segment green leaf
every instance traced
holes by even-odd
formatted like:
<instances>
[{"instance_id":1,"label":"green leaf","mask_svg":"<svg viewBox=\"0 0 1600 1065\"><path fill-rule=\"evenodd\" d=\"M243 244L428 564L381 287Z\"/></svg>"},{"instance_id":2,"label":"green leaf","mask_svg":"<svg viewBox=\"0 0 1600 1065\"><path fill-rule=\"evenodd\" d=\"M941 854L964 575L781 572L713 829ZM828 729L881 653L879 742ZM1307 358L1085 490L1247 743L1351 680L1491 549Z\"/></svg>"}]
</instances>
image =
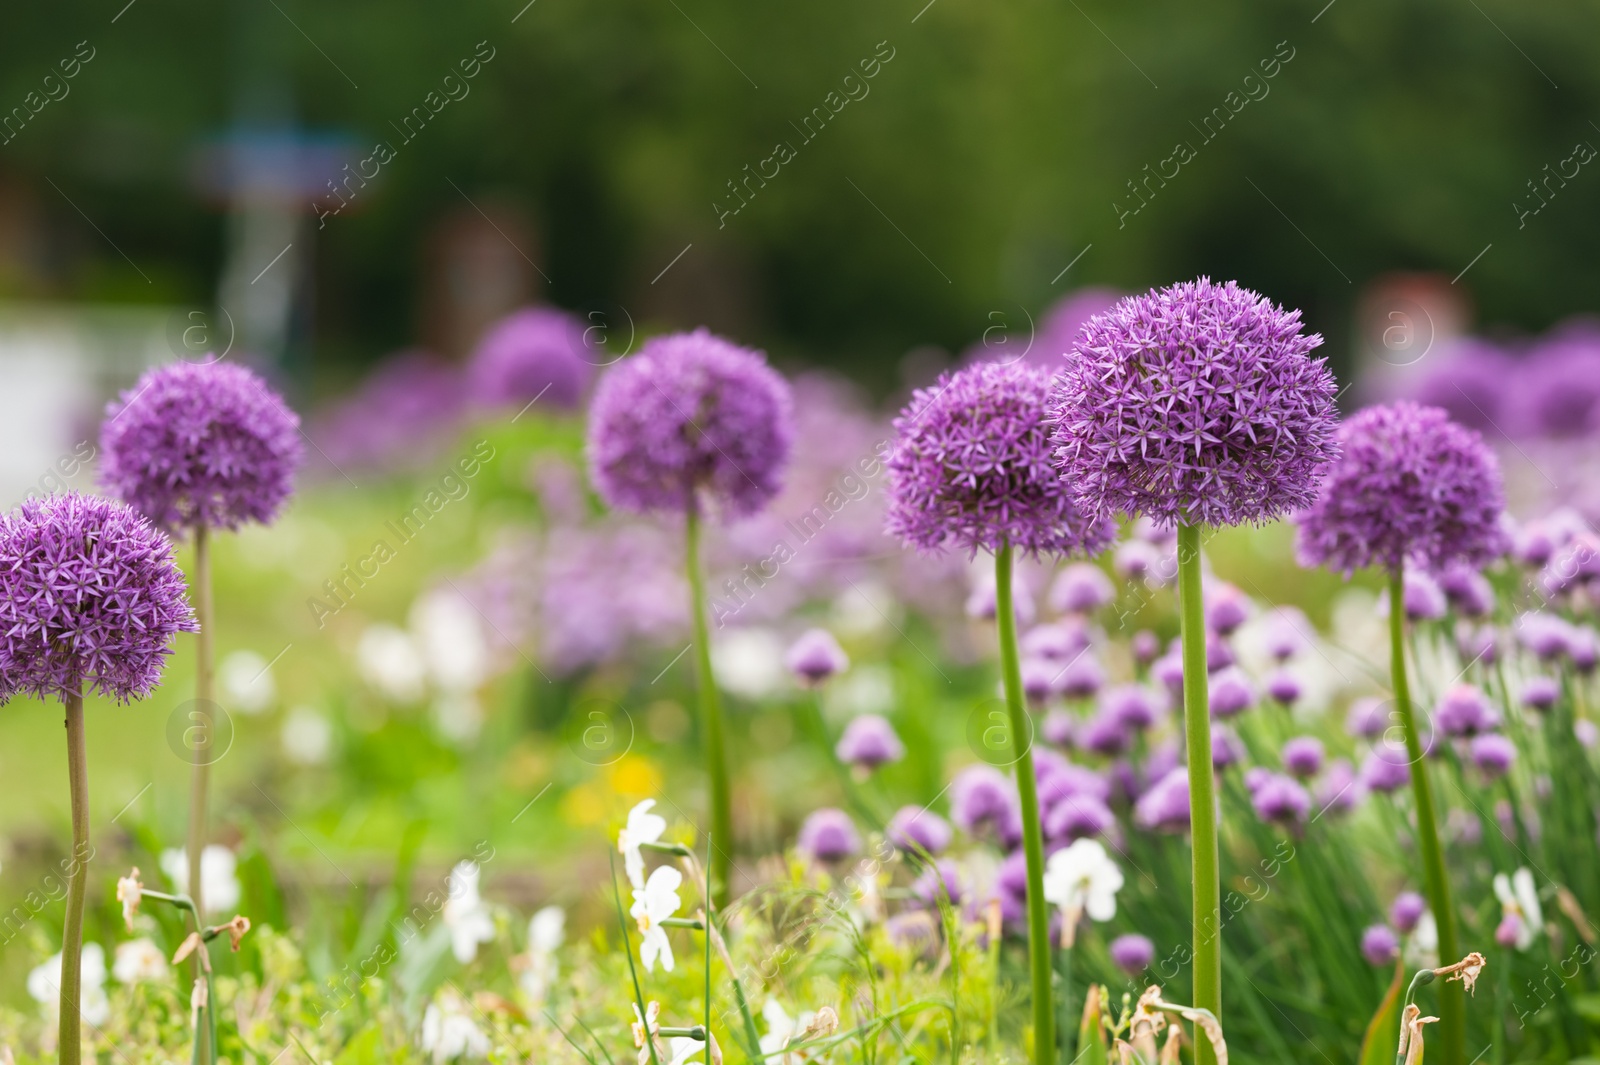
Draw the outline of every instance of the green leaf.
<instances>
[{"instance_id":1,"label":"green leaf","mask_svg":"<svg viewBox=\"0 0 1600 1065\"><path fill-rule=\"evenodd\" d=\"M375 1025L364 1029L345 1046L335 1060L335 1065L379 1065L387 1058L383 1051L381 1030Z\"/></svg>"},{"instance_id":2,"label":"green leaf","mask_svg":"<svg viewBox=\"0 0 1600 1065\"><path fill-rule=\"evenodd\" d=\"M1399 1039L1399 1016L1404 974L1403 961L1397 959L1393 979L1367 1027L1357 1065L1390 1065Z\"/></svg>"}]
</instances>

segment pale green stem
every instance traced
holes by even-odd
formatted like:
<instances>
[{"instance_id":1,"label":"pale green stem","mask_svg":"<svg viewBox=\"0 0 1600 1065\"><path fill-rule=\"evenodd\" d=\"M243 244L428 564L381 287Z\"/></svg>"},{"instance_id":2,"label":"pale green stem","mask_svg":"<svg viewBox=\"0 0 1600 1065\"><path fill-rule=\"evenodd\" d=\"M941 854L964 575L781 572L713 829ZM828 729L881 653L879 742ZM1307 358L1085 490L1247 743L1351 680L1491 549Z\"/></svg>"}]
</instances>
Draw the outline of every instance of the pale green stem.
<instances>
[{"instance_id":1,"label":"pale green stem","mask_svg":"<svg viewBox=\"0 0 1600 1065\"><path fill-rule=\"evenodd\" d=\"M1221 1018L1221 915L1217 824L1208 692L1208 670L1200 556L1200 527L1179 523L1177 543L1183 674L1185 732L1188 758L1192 852L1193 941L1193 1005ZM1196 1033L1196 1065L1214 1065L1216 1059L1209 1040Z\"/></svg>"},{"instance_id":2,"label":"pale green stem","mask_svg":"<svg viewBox=\"0 0 1600 1065\"><path fill-rule=\"evenodd\" d=\"M73 834L73 873L69 880L63 938L58 1015L58 1036L59 1058L62 1065L79 1065L81 1058L81 961L84 910L89 857L89 821L85 726L81 688L76 687L65 699L71 815Z\"/></svg>"},{"instance_id":3,"label":"pale green stem","mask_svg":"<svg viewBox=\"0 0 1600 1065\"><path fill-rule=\"evenodd\" d=\"M718 909L726 908L731 886L731 851L734 844L729 783L724 746L724 726L720 699L712 666L709 632L705 610L704 578L700 554L700 517L696 503L691 498L686 517L686 553L699 692L707 769L710 780L712 836L718 843L711 856L711 875L713 898Z\"/></svg>"},{"instance_id":4,"label":"pale green stem","mask_svg":"<svg viewBox=\"0 0 1600 1065\"><path fill-rule=\"evenodd\" d=\"M195 567L193 590L198 625L195 703L203 740L199 748L189 747L193 760L191 776L191 800L187 843L188 893L194 904L198 929L203 908L202 856L207 835L209 779L218 722L213 679L214 637L210 539L207 527L202 523L194 526ZM202 1043L201 1060L215 1060L215 1048L209 1042L209 1034L203 1029L197 1032L197 1039ZM193 962L194 979L204 976L198 953Z\"/></svg>"},{"instance_id":5,"label":"pale green stem","mask_svg":"<svg viewBox=\"0 0 1600 1065\"><path fill-rule=\"evenodd\" d=\"M1052 995L1052 959L1047 904L1043 892L1044 853L1033 761L1031 754L1032 725L1027 716L1021 679L1012 591L1013 553L1008 544L995 553L996 612L1003 682L1013 744L1022 822L1027 881L1026 894L1034 1025L1034 1059L1037 1065L1055 1065L1054 1010Z\"/></svg>"}]
</instances>

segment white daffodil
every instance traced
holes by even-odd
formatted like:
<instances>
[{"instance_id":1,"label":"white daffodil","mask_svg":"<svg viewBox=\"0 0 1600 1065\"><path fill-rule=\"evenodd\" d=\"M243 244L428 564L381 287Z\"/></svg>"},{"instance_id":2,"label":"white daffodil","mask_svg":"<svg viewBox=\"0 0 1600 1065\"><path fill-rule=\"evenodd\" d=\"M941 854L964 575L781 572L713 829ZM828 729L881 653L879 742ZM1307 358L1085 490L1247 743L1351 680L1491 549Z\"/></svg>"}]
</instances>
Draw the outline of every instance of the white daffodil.
<instances>
[{"instance_id":1,"label":"white daffodil","mask_svg":"<svg viewBox=\"0 0 1600 1065\"><path fill-rule=\"evenodd\" d=\"M1409 966L1417 968L1432 968L1438 965L1438 935L1436 919L1430 911L1425 911L1419 919L1405 946L1404 957Z\"/></svg>"},{"instance_id":2,"label":"white daffodil","mask_svg":"<svg viewBox=\"0 0 1600 1065\"><path fill-rule=\"evenodd\" d=\"M112 968L112 976L119 982L126 985L144 982L154 982L164 979L169 968L165 953L149 938L141 937L118 945L115 950L115 956Z\"/></svg>"},{"instance_id":3,"label":"white daffodil","mask_svg":"<svg viewBox=\"0 0 1600 1065\"><path fill-rule=\"evenodd\" d=\"M1504 916L1517 918L1517 929L1515 944L1517 950L1526 952L1536 939L1543 926L1543 915L1533 875L1528 868L1523 867L1516 870L1509 878L1504 874L1496 874L1493 880L1493 890L1502 905Z\"/></svg>"},{"instance_id":4,"label":"white daffodil","mask_svg":"<svg viewBox=\"0 0 1600 1065\"><path fill-rule=\"evenodd\" d=\"M636 890L644 886L644 860L640 849L642 844L658 842L668 826L666 820L650 810L655 804L655 799L645 799L630 810L625 826L619 833L617 846L620 853L624 856L625 870L630 882Z\"/></svg>"},{"instance_id":5,"label":"white daffodil","mask_svg":"<svg viewBox=\"0 0 1600 1065\"><path fill-rule=\"evenodd\" d=\"M672 972L675 962L667 932L660 922L676 915L681 903L677 890L682 882L682 875L675 867L663 866L654 870L642 888L636 888L633 892L634 901L629 913L635 918L641 936L640 957L647 970L652 972L658 956L665 971Z\"/></svg>"},{"instance_id":6,"label":"white daffodil","mask_svg":"<svg viewBox=\"0 0 1600 1065\"><path fill-rule=\"evenodd\" d=\"M565 912L560 906L546 906L534 914L530 920L528 930L528 947L519 981L522 989L529 999L536 1004L542 1004L558 977L559 969L555 953L564 939Z\"/></svg>"},{"instance_id":7,"label":"white daffodil","mask_svg":"<svg viewBox=\"0 0 1600 1065\"><path fill-rule=\"evenodd\" d=\"M80 1013L83 1021L96 1028L104 1025L110 1020L110 1005L104 989L107 974L103 949L99 944L90 942L82 945L80 960ZM58 953L30 971L26 983L29 995L43 1006L47 1014L54 1016L59 1006L62 965L62 954Z\"/></svg>"},{"instance_id":8,"label":"white daffodil","mask_svg":"<svg viewBox=\"0 0 1600 1065\"><path fill-rule=\"evenodd\" d=\"M207 914L230 914L237 909L241 896L241 888L237 875L237 859L234 853L226 847L212 843L201 851L201 884L204 909ZM162 869L173 885L176 893L187 895L189 891L187 854L182 849L168 849L161 854L160 863Z\"/></svg>"},{"instance_id":9,"label":"white daffodil","mask_svg":"<svg viewBox=\"0 0 1600 1065\"><path fill-rule=\"evenodd\" d=\"M494 925L491 913L479 894L480 869L475 862L463 861L455 866L447 880L447 898L440 914L451 935L453 953L458 961L466 965L475 959L479 944L494 939Z\"/></svg>"},{"instance_id":10,"label":"white daffodil","mask_svg":"<svg viewBox=\"0 0 1600 1065\"><path fill-rule=\"evenodd\" d=\"M1050 856L1043 877L1043 892L1045 899L1059 907L1072 919L1085 911L1091 919L1100 922L1111 920L1116 914L1116 894L1124 884L1124 876L1098 840L1081 839Z\"/></svg>"},{"instance_id":11,"label":"white daffodil","mask_svg":"<svg viewBox=\"0 0 1600 1065\"><path fill-rule=\"evenodd\" d=\"M654 1056L661 1065L682 1065L706 1049L706 1044L694 1038L680 1036L672 1037L664 1041L660 1034L660 1002L651 1001L647 1003L645 1015L641 1017L637 1003L631 1005L636 1019L632 1026L632 1035L637 1048L639 1065L650 1065L653 1053L650 1044L654 1044ZM711 1039L708 1059L711 1065L722 1065L722 1056L714 1039Z\"/></svg>"},{"instance_id":12,"label":"white daffodil","mask_svg":"<svg viewBox=\"0 0 1600 1065\"><path fill-rule=\"evenodd\" d=\"M464 1001L454 994L445 994L437 1001L429 1004L424 1014L421 1036L421 1047L438 1063L464 1058L471 1059L483 1059L489 1055L490 1041L473 1020Z\"/></svg>"},{"instance_id":13,"label":"white daffodil","mask_svg":"<svg viewBox=\"0 0 1600 1065\"><path fill-rule=\"evenodd\" d=\"M762 1010L763 1019L767 1027L767 1034L759 1038L760 1050L769 1060L791 1044L804 1043L833 1034L838 1028L837 1013L827 1005L818 1011L804 1011L792 1019L778 1000L769 998ZM794 1065L811 1060L811 1052L805 1049L798 1049L775 1058L775 1065Z\"/></svg>"},{"instance_id":14,"label":"white daffodil","mask_svg":"<svg viewBox=\"0 0 1600 1065\"><path fill-rule=\"evenodd\" d=\"M118 879L116 887L116 899L121 904L125 923L130 932L133 928L133 918L137 915L142 897L142 885L139 879L139 868L133 867L129 875Z\"/></svg>"}]
</instances>

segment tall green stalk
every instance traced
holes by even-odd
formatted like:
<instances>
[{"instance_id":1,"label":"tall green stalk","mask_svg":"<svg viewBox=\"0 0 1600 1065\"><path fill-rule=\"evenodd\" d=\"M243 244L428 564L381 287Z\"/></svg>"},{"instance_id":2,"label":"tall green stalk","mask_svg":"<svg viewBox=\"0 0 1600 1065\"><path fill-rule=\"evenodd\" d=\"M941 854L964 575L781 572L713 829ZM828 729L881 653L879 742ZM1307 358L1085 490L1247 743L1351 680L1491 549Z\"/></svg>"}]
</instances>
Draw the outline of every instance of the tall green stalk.
<instances>
[{"instance_id":1,"label":"tall green stalk","mask_svg":"<svg viewBox=\"0 0 1600 1065\"><path fill-rule=\"evenodd\" d=\"M1404 591L1402 567L1397 566L1390 572L1389 599L1391 674L1396 709L1402 725L1416 813L1418 845L1423 862L1426 893L1436 923L1440 965L1450 965L1461 957L1457 944L1455 920L1431 787L1410 698L1404 651ZM1458 1065L1465 1060L1465 1003L1460 984L1446 981L1439 986L1440 1055L1446 1065Z\"/></svg>"},{"instance_id":2,"label":"tall green stalk","mask_svg":"<svg viewBox=\"0 0 1600 1065\"><path fill-rule=\"evenodd\" d=\"M1021 679L1012 591L1013 553L1009 544L995 552L996 614L1004 689L1014 750L1026 862L1029 950L1034 1022L1034 1060L1037 1065L1055 1065L1054 1010L1052 995L1052 956L1047 905L1043 892L1044 853L1031 744L1032 732L1025 705Z\"/></svg>"},{"instance_id":3,"label":"tall green stalk","mask_svg":"<svg viewBox=\"0 0 1600 1065\"><path fill-rule=\"evenodd\" d=\"M81 959L84 910L89 857L89 824L85 726L81 690L75 690L64 699L69 762L69 780L73 844L72 872L67 894L58 1003L58 1037L59 1059L62 1065L79 1065L81 1058Z\"/></svg>"},{"instance_id":4,"label":"tall green stalk","mask_svg":"<svg viewBox=\"0 0 1600 1065\"><path fill-rule=\"evenodd\" d=\"M1221 919L1218 844L1208 689L1208 670L1200 562L1200 527L1179 523L1177 545L1186 746L1188 754L1192 856L1193 943L1193 1004L1221 1018ZM1214 1065L1216 1059L1208 1038L1195 1038L1197 1065Z\"/></svg>"},{"instance_id":5,"label":"tall green stalk","mask_svg":"<svg viewBox=\"0 0 1600 1065\"><path fill-rule=\"evenodd\" d=\"M711 875L713 899L717 909L727 908L731 883L731 850L734 838L732 827L731 801L724 745L724 725L720 699L712 667L700 547L701 531L699 510L691 498L686 517L686 567L689 582L699 695L712 809L712 836L718 843L711 856Z\"/></svg>"},{"instance_id":6,"label":"tall green stalk","mask_svg":"<svg viewBox=\"0 0 1600 1065\"><path fill-rule=\"evenodd\" d=\"M188 894L194 905L197 932L201 926L200 915L204 913L202 858L207 836L210 765L214 758L218 723L218 708L214 698L214 617L212 587L210 538L207 527L202 523L194 526L195 568L193 590L198 624L195 709L191 719L198 715L204 739L198 748L189 748L194 760L191 773L191 797L187 844ZM209 1033L202 1029L197 1031L197 1060L213 1060L216 1048L208 1042ZM194 979L209 978L197 953L192 966Z\"/></svg>"}]
</instances>

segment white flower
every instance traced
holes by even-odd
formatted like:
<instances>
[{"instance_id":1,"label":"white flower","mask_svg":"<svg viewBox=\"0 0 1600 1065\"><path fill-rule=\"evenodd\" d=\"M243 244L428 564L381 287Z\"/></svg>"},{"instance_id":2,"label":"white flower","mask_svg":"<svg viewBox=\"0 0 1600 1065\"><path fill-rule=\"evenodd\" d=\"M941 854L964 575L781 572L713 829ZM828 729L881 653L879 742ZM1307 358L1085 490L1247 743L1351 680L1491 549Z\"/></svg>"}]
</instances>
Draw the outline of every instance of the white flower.
<instances>
[{"instance_id":1,"label":"white flower","mask_svg":"<svg viewBox=\"0 0 1600 1065\"><path fill-rule=\"evenodd\" d=\"M480 869L475 862L463 861L455 866L447 880L447 898L442 909L442 917L451 934L453 953L458 961L465 964L475 960L479 943L488 942L494 938L494 925L491 913L479 894Z\"/></svg>"},{"instance_id":2,"label":"white flower","mask_svg":"<svg viewBox=\"0 0 1600 1065\"><path fill-rule=\"evenodd\" d=\"M110 1005L104 990L106 974L104 950L98 943L83 943L80 958L80 1011L82 1020L96 1028L105 1025L110 1018ZM46 1008L45 1012L53 1017L59 1007L62 954L58 953L29 972L26 983L29 995Z\"/></svg>"},{"instance_id":3,"label":"white flower","mask_svg":"<svg viewBox=\"0 0 1600 1065\"><path fill-rule=\"evenodd\" d=\"M658 956L665 971L672 972L675 963L667 931L659 922L675 916L681 904L677 890L682 882L682 874L674 867L662 866L653 871L642 888L636 888L633 892L634 901L629 913L636 919L641 936L640 957L647 970L653 971Z\"/></svg>"},{"instance_id":4,"label":"white flower","mask_svg":"<svg viewBox=\"0 0 1600 1065\"><path fill-rule=\"evenodd\" d=\"M213 844L205 846L201 853L201 885L204 909L207 914L231 913L237 909L241 896L241 888L236 874L237 860L233 852L224 846ZM160 863L163 871L172 883L177 894L189 894L188 859L185 850L169 849L162 853Z\"/></svg>"},{"instance_id":5,"label":"white flower","mask_svg":"<svg viewBox=\"0 0 1600 1065\"><path fill-rule=\"evenodd\" d=\"M313 766L326 763L331 753L333 742L333 729L328 717L310 706L297 706L288 712L281 728L280 740L286 756L293 762L300 765Z\"/></svg>"},{"instance_id":6,"label":"white flower","mask_svg":"<svg viewBox=\"0 0 1600 1065\"><path fill-rule=\"evenodd\" d=\"M141 937L118 945L115 950L115 958L112 968L112 974L117 981L124 984L159 981L164 978L168 970L168 964L165 953L149 938Z\"/></svg>"},{"instance_id":7,"label":"white flower","mask_svg":"<svg viewBox=\"0 0 1600 1065\"><path fill-rule=\"evenodd\" d=\"M762 1015L768 1030L759 1040L760 1050L769 1059L792 1043L804 1043L833 1034L838 1028L837 1013L829 1006L817 1011L804 1011L792 1019L778 1000L769 998L763 1008ZM775 1065L792 1065L810 1060L811 1050L799 1049L775 1058Z\"/></svg>"},{"instance_id":8,"label":"white flower","mask_svg":"<svg viewBox=\"0 0 1600 1065\"><path fill-rule=\"evenodd\" d=\"M139 879L139 868L133 867L128 876L119 878L116 885L116 899L121 904L125 923L130 932L133 927L133 919L137 914L141 902L143 886Z\"/></svg>"},{"instance_id":9,"label":"white flower","mask_svg":"<svg viewBox=\"0 0 1600 1065\"><path fill-rule=\"evenodd\" d=\"M434 1062L443 1062L461 1058L483 1059L489 1055L490 1041L472 1019L464 1002L454 994L442 995L439 1002L430 1003L425 1012L422 1025L421 1044L424 1051L430 1054Z\"/></svg>"},{"instance_id":10,"label":"white flower","mask_svg":"<svg viewBox=\"0 0 1600 1065\"><path fill-rule=\"evenodd\" d=\"M410 635L393 625L377 624L368 628L359 639L356 650L357 665L364 681L394 702L407 704L419 702L424 692L425 672L420 650Z\"/></svg>"},{"instance_id":11,"label":"white flower","mask_svg":"<svg viewBox=\"0 0 1600 1065\"><path fill-rule=\"evenodd\" d=\"M1124 877L1117 865L1110 859L1103 845L1097 840L1081 839L1050 856L1043 877L1043 893L1045 898L1071 915L1086 912L1091 919L1100 922L1111 920L1116 914L1116 894L1124 884Z\"/></svg>"},{"instance_id":12,"label":"white flower","mask_svg":"<svg viewBox=\"0 0 1600 1065\"><path fill-rule=\"evenodd\" d=\"M1425 911L1420 918L1405 946L1404 957L1409 966L1417 968L1433 968L1439 964L1437 923L1431 911Z\"/></svg>"},{"instance_id":13,"label":"white flower","mask_svg":"<svg viewBox=\"0 0 1600 1065\"><path fill-rule=\"evenodd\" d=\"M565 912L558 906L546 906L535 913L530 920L528 928L528 950L524 960L526 966L520 975L520 984L527 997L536 1004L542 1003L558 977L559 969L555 953L564 939Z\"/></svg>"},{"instance_id":14,"label":"white flower","mask_svg":"<svg viewBox=\"0 0 1600 1065\"><path fill-rule=\"evenodd\" d=\"M784 662L785 646L774 631L763 628L732 629L712 647L712 653L717 681L728 692L752 700L764 699L784 689L788 680Z\"/></svg>"},{"instance_id":15,"label":"white flower","mask_svg":"<svg viewBox=\"0 0 1600 1065\"><path fill-rule=\"evenodd\" d=\"M641 844L658 842L667 827L665 819L658 815L650 812L655 803L654 799L646 799L630 810L626 824L618 835L618 850L624 857L627 876L636 890L644 885L644 863L640 848Z\"/></svg>"},{"instance_id":16,"label":"white flower","mask_svg":"<svg viewBox=\"0 0 1600 1065\"><path fill-rule=\"evenodd\" d=\"M705 1044L693 1038L680 1036L670 1038L664 1047L660 1034L660 1002L651 1001L647 1004L645 1017L641 1017L637 1003L631 1006L636 1019L631 1028L635 1045L639 1049L638 1060L639 1065L649 1065L653 1056L663 1065L682 1065L705 1049ZM713 1040L710 1058L712 1065L721 1065L721 1055ZM654 1056L650 1044L654 1044Z\"/></svg>"},{"instance_id":17,"label":"white flower","mask_svg":"<svg viewBox=\"0 0 1600 1065\"><path fill-rule=\"evenodd\" d=\"M1504 874L1496 874L1493 879L1493 889L1503 908L1504 915L1518 917L1518 928L1515 944L1516 949L1526 952L1536 939L1543 926L1543 914L1532 873L1527 867L1523 867L1516 870L1509 878Z\"/></svg>"},{"instance_id":18,"label":"white flower","mask_svg":"<svg viewBox=\"0 0 1600 1065\"><path fill-rule=\"evenodd\" d=\"M258 653L248 650L240 650L227 655L219 665L217 677L220 689L228 701L228 707L248 715L258 714L269 708L276 699L276 687L268 661Z\"/></svg>"},{"instance_id":19,"label":"white flower","mask_svg":"<svg viewBox=\"0 0 1600 1065\"><path fill-rule=\"evenodd\" d=\"M482 684L488 673L489 651L478 612L459 592L449 589L432 592L418 599L412 607L409 621L428 673L439 688L452 692L469 692Z\"/></svg>"},{"instance_id":20,"label":"white flower","mask_svg":"<svg viewBox=\"0 0 1600 1065\"><path fill-rule=\"evenodd\" d=\"M432 702L431 711L435 726L444 738L454 743L464 745L476 739L481 730L484 714L477 696L469 691L445 691Z\"/></svg>"}]
</instances>

